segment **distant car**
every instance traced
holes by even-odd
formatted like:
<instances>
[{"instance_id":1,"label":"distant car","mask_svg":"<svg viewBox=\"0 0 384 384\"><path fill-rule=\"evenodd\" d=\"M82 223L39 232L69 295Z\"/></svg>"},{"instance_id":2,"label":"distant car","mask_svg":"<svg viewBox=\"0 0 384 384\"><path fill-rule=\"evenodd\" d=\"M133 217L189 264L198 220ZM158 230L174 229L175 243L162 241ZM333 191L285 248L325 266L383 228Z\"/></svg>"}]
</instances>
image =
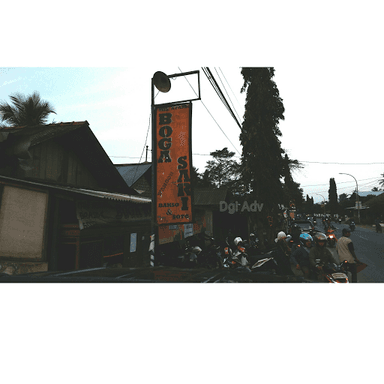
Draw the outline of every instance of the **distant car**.
<instances>
[{"instance_id":1,"label":"distant car","mask_svg":"<svg viewBox=\"0 0 384 384\"><path fill-rule=\"evenodd\" d=\"M313 222L310 220L295 220L293 223L298 225L300 228L302 232L306 232L309 233L312 229L314 226Z\"/></svg>"}]
</instances>

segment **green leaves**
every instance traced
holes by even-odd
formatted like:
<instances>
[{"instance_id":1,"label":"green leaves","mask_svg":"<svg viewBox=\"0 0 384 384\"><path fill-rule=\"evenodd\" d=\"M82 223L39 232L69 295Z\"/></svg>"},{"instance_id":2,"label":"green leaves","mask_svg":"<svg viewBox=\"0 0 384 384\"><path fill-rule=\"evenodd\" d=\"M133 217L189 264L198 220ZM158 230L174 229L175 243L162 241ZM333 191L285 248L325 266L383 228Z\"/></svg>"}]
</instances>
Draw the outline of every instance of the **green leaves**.
<instances>
[{"instance_id":1,"label":"green leaves","mask_svg":"<svg viewBox=\"0 0 384 384\"><path fill-rule=\"evenodd\" d=\"M31 95L27 96L17 93L9 96L13 104L9 104L5 102L0 103L0 117L1 121L9 126L21 126L26 125L31 126L44 124L47 122L48 116L52 113L56 114L55 110L49 102L41 100L40 96L38 92L35 92Z\"/></svg>"},{"instance_id":2,"label":"green leaves","mask_svg":"<svg viewBox=\"0 0 384 384\"><path fill-rule=\"evenodd\" d=\"M209 153L214 159L207 162L206 169L207 175L213 184L218 187L225 186L233 186L239 177L240 171L240 164L235 161L231 159L235 154L234 152L229 152L227 146L221 150L219 150Z\"/></svg>"}]
</instances>

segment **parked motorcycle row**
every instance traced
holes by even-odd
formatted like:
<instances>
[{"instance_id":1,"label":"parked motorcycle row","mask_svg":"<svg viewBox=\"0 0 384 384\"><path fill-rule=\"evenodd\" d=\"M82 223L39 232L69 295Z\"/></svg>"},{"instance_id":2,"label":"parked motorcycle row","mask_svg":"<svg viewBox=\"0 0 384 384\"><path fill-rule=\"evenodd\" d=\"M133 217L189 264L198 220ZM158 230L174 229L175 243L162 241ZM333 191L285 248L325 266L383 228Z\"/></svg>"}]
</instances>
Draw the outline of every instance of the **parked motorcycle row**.
<instances>
[{"instance_id":1,"label":"parked motorcycle row","mask_svg":"<svg viewBox=\"0 0 384 384\"><path fill-rule=\"evenodd\" d=\"M212 237L205 234L198 234L186 239L182 247L177 243L171 243L171 248L163 249L157 260L157 265L171 266L185 268L228 269L254 273L267 273L285 276L293 274L289 258L275 248L262 252L259 241L254 234L250 235L249 241L244 240L240 237L231 238L227 237L222 243ZM343 283L348 282L348 271L346 263L338 265L334 263L323 266L325 281L333 283ZM328 223L324 223L324 231L317 230L314 221L308 220L309 226L304 229L298 229L299 233L305 232L311 235L313 240L317 234L322 233L326 236L328 247L335 247L337 240L335 233L336 228ZM291 235L294 233L293 228L298 226L293 224L289 229L286 241L292 252L300 243L297 236ZM349 224L352 232L355 228L355 224L353 221ZM311 274L310 281L315 277Z\"/></svg>"},{"instance_id":2,"label":"parked motorcycle row","mask_svg":"<svg viewBox=\"0 0 384 384\"><path fill-rule=\"evenodd\" d=\"M160 265L187 268L228 269L254 273L262 273L273 274L282 276L293 275L289 258L284 255L275 248L264 253L260 250L258 238L251 234L250 241L245 241L240 237L236 237L232 240L228 238L221 244L212 237L205 234L200 234L187 238L183 247L173 245L173 250L163 250L156 264ZM323 266L326 281L334 283L348 282L347 271L345 265L339 265L334 264ZM292 236L288 236L287 241L288 245L293 248L297 246L292 240ZM318 231L313 228L311 232L314 236Z\"/></svg>"},{"instance_id":3,"label":"parked motorcycle row","mask_svg":"<svg viewBox=\"0 0 384 384\"><path fill-rule=\"evenodd\" d=\"M272 260L271 255L265 255L259 250L257 238L250 242L243 241L242 237L236 237L232 240L228 238L222 243L218 242L212 237L205 234L198 234L187 238L183 247L177 243L173 243L163 249L158 257L157 264L159 265L189 268L228 268L233 269L238 268L250 271L263 267L264 270L268 261Z\"/></svg>"}]
</instances>

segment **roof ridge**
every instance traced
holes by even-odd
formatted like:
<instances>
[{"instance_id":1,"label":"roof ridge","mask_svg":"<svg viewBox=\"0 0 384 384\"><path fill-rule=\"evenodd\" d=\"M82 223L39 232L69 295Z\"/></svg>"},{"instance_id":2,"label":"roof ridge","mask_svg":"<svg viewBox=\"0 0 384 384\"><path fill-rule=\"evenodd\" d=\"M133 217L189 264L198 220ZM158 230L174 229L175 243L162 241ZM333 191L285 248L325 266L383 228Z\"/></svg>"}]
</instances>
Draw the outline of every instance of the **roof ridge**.
<instances>
[{"instance_id":1,"label":"roof ridge","mask_svg":"<svg viewBox=\"0 0 384 384\"><path fill-rule=\"evenodd\" d=\"M66 126L74 125L78 125L89 124L87 120L86 120L81 121L64 122L56 123L44 124L32 125L10 126L6 126L0 127L0 131L5 130L5 131L10 130L20 129L29 128L45 127L56 126L63 126L68 125Z\"/></svg>"}]
</instances>

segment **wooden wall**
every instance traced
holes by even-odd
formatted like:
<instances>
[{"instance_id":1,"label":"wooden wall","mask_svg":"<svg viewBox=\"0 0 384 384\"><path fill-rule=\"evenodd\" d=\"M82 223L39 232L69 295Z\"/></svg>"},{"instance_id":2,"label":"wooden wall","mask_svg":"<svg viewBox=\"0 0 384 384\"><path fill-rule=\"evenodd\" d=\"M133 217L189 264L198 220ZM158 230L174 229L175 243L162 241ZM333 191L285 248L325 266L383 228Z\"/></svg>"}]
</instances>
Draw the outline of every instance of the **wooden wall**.
<instances>
[{"instance_id":1,"label":"wooden wall","mask_svg":"<svg viewBox=\"0 0 384 384\"><path fill-rule=\"evenodd\" d=\"M24 178L30 178L56 182L60 184L65 184L70 186L88 188L93 189L98 187L98 183L89 171L74 153L63 149L60 144L53 140L50 140L32 147L29 151L33 159L33 169L27 171L18 169L18 177Z\"/></svg>"}]
</instances>

